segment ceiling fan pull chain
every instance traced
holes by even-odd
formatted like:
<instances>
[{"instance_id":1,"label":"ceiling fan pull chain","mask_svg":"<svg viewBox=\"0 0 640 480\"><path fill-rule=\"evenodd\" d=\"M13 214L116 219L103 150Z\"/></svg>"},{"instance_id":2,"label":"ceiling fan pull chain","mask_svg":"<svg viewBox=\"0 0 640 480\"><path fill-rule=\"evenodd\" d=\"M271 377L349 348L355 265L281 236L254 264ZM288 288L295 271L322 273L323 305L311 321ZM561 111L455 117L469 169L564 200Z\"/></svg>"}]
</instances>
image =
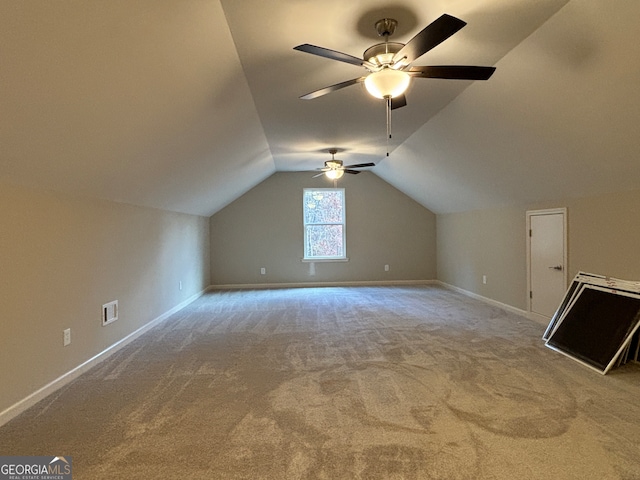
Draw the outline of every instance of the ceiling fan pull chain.
<instances>
[{"instance_id":1,"label":"ceiling fan pull chain","mask_svg":"<svg viewBox=\"0 0 640 480\"><path fill-rule=\"evenodd\" d=\"M390 140L391 136L391 97L387 97L386 100L386 104L387 124L387 136Z\"/></svg>"},{"instance_id":2,"label":"ceiling fan pull chain","mask_svg":"<svg viewBox=\"0 0 640 480\"><path fill-rule=\"evenodd\" d=\"M389 141L391 138L391 97L387 97L386 100L386 110L387 132L387 151L386 155L388 158L389 154Z\"/></svg>"}]
</instances>

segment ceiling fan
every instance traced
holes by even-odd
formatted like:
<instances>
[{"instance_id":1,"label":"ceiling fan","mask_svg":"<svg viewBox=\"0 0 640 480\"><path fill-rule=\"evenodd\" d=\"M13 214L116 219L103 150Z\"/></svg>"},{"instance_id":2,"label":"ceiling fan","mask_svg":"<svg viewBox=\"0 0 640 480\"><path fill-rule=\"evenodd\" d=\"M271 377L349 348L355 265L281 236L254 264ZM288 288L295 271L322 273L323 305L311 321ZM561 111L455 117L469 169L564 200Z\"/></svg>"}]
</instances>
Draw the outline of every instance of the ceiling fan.
<instances>
[{"instance_id":1,"label":"ceiling fan","mask_svg":"<svg viewBox=\"0 0 640 480\"><path fill-rule=\"evenodd\" d=\"M408 105L404 94L413 78L428 78L474 80L488 80L495 71L495 67L459 65L429 66L410 66L415 60L444 41L465 26L466 22L447 14L443 14L413 37L408 43L389 42L388 37L394 34L398 22L391 18L384 18L374 24L379 36L384 37L385 41L372 46L365 50L362 59L348 54L309 44L298 45L293 49L362 67L370 71L367 75L342 82L302 95L301 99L313 99L355 84L364 83L367 90L372 96L387 100L387 137L390 138L391 110Z\"/></svg>"},{"instance_id":2,"label":"ceiling fan","mask_svg":"<svg viewBox=\"0 0 640 480\"><path fill-rule=\"evenodd\" d=\"M316 169L322 171L311 178L315 178L324 175L333 180L336 180L342 177L344 173L353 174L358 174L361 172L357 169L371 167L375 167L375 163L366 163L343 166L343 162L341 160L335 159L335 154L337 153L337 149L333 148L328 151L332 155L332 159L324 162L325 167Z\"/></svg>"}]
</instances>

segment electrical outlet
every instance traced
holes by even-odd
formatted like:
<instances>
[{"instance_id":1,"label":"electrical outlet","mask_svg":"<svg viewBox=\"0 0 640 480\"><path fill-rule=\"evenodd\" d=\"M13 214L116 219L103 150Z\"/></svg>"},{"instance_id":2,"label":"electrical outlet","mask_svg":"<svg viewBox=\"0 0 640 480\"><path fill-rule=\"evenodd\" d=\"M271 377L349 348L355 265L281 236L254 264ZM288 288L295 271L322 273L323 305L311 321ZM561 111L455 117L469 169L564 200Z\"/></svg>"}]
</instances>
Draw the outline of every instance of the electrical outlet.
<instances>
[{"instance_id":1,"label":"electrical outlet","mask_svg":"<svg viewBox=\"0 0 640 480\"><path fill-rule=\"evenodd\" d=\"M182 285L182 281L179 281L179 290L181 291L183 287Z\"/></svg>"},{"instance_id":2,"label":"electrical outlet","mask_svg":"<svg viewBox=\"0 0 640 480\"><path fill-rule=\"evenodd\" d=\"M482 277L482 282L483 284L487 284L487 277L488 276L484 275Z\"/></svg>"},{"instance_id":3,"label":"electrical outlet","mask_svg":"<svg viewBox=\"0 0 640 480\"><path fill-rule=\"evenodd\" d=\"M71 330L72 329L68 328L64 330L63 331L63 346L68 346L71 342Z\"/></svg>"},{"instance_id":4,"label":"electrical outlet","mask_svg":"<svg viewBox=\"0 0 640 480\"><path fill-rule=\"evenodd\" d=\"M384 267L384 271L388 271L387 272L391 269L390 268L388 264L385 264Z\"/></svg>"},{"instance_id":5,"label":"electrical outlet","mask_svg":"<svg viewBox=\"0 0 640 480\"><path fill-rule=\"evenodd\" d=\"M261 275L265 275L266 273L266 269L265 267L261 267L260 272Z\"/></svg>"}]
</instances>

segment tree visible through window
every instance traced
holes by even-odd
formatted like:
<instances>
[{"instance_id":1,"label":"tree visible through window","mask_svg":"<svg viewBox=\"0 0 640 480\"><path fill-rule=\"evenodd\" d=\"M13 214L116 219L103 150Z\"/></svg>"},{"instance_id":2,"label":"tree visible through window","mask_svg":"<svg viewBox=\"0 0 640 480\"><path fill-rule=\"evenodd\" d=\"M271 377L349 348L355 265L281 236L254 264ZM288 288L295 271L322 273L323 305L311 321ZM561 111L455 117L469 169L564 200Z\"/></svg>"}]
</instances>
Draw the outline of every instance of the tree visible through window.
<instances>
[{"instance_id":1,"label":"tree visible through window","mask_svg":"<svg viewBox=\"0 0 640 480\"><path fill-rule=\"evenodd\" d=\"M304 259L346 259L345 213L344 189L336 189L322 188L320 189L304 189L303 196L304 238Z\"/></svg>"}]
</instances>

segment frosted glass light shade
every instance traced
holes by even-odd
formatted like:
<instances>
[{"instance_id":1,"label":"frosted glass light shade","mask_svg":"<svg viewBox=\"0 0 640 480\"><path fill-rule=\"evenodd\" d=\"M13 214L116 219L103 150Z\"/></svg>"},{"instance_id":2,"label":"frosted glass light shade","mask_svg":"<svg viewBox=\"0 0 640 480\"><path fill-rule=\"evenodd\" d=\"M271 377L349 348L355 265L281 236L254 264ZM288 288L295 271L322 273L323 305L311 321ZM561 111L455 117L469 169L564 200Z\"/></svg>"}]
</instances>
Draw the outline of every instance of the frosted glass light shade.
<instances>
[{"instance_id":1,"label":"frosted glass light shade","mask_svg":"<svg viewBox=\"0 0 640 480\"><path fill-rule=\"evenodd\" d=\"M411 77L408 73L390 68L385 68L379 71L369 74L364 81L367 91L373 96L379 98L385 98L389 97L393 98L404 93L409 85Z\"/></svg>"},{"instance_id":2,"label":"frosted glass light shade","mask_svg":"<svg viewBox=\"0 0 640 480\"><path fill-rule=\"evenodd\" d=\"M344 172L341 168L336 170L328 170L325 174L328 178L332 179L332 180L341 178L344 174Z\"/></svg>"}]
</instances>

